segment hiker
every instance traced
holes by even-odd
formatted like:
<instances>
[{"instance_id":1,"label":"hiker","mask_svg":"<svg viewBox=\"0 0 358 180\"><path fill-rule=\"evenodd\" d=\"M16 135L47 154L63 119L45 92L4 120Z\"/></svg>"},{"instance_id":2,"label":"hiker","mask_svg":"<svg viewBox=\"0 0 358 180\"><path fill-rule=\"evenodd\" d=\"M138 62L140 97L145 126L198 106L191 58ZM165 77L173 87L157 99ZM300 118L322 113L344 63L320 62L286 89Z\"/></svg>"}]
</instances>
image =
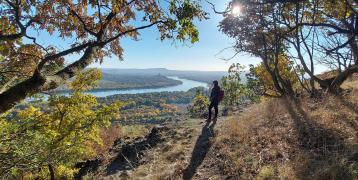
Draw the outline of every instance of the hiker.
<instances>
[{"instance_id":1,"label":"hiker","mask_svg":"<svg viewBox=\"0 0 358 180\"><path fill-rule=\"evenodd\" d=\"M216 79L213 83L214 87L212 88L210 98L209 113L207 121L210 121L212 116L212 109L214 106L215 112L214 119L216 119L218 114L218 106L220 101L222 100L223 96L223 92L219 86L217 81Z\"/></svg>"}]
</instances>

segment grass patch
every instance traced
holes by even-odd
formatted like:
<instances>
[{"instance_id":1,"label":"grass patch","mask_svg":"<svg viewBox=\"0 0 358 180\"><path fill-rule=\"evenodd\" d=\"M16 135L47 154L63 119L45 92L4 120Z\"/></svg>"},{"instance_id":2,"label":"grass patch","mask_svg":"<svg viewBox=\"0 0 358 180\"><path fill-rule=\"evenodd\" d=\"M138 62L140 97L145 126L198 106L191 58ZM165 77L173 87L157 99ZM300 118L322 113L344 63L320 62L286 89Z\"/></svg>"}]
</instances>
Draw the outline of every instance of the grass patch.
<instances>
[{"instance_id":1,"label":"grass patch","mask_svg":"<svg viewBox=\"0 0 358 180\"><path fill-rule=\"evenodd\" d=\"M300 179L304 178L313 179L357 179L358 129L358 113L357 109L358 95L354 91L350 91L339 97L333 96L329 96L319 100L303 97L297 102L284 99L271 99L261 103L253 105L242 113L226 121L222 128L219 131L219 135L215 138L214 151L220 154L221 159L216 159L216 163L223 168L222 174L241 179Z\"/></svg>"}]
</instances>

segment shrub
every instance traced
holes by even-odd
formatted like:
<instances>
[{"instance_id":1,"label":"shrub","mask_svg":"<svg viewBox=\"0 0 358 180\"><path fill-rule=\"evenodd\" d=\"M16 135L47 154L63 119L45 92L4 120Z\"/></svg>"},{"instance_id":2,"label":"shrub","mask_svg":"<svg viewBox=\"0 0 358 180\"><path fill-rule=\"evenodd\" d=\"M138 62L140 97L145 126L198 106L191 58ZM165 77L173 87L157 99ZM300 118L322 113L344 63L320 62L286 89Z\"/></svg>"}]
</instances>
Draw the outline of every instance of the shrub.
<instances>
[{"instance_id":1,"label":"shrub","mask_svg":"<svg viewBox=\"0 0 358 180\"><path fill-rule=\"evenodd\" d=\"M63 96L55 96L50 97L47 111L31 106L13 113L15 116L0 116L0 148L0 178L9 179L20 179L25 176L43 179L55 179L60 178L70 179L77 170L74 166L77 162L88 158L93 157L97 154L95 147L102 146L103 142L100 134L101 130L109 127L112 119L117 117L121 104L117 103L106 105L99 104L94 96L82 93L82 91L87 90L95 85L93 81L100 78L100 72L95 70L89 70L84 73L78 74L77 79L72 82L71 87L74 90L69 97Z\"/></svg>"},{"instance_id":2,"label":"shrub","mask_svg":"<svg viewBox=\"0 0 358 180\"><path fill-rule=\"evenodd\" d=\"M209 103L209 99L205 96L204 96L202 91L198 90L195 97L194 98L191 104L191 105L188 106L188 110L190 117L195 118L200 118L205 117Z\"/></svg>"}]
</instances>

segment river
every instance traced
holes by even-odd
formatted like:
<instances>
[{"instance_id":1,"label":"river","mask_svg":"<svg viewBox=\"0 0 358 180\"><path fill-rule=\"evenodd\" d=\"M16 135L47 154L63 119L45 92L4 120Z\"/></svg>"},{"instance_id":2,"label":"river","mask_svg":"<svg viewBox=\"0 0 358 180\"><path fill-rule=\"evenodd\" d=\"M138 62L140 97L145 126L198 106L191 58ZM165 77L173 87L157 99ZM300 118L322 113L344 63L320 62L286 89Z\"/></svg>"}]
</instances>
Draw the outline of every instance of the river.
<instances>
[{"instance_id":1,"label":"river","mask_svg":"<svg viewBox=\"0 0 358 180\"><path fill-rule=\"evenodd\" d=\"M87 92L97 97L104 97L112 95L121 94L136 94L143 93L162 92L166 92L183 91L187 91L192 88L197 87L208 87L208 84L203 82L195 81L181 78L173 76L168 76L168 78L178 80L182 82L182 84L173 86L158 88L152 88L134 89L130 89L122 90L124 89L112 90L99 90ZM68 93L59 93L63 95L68 95Z\"/></svg>"}]
</instances>

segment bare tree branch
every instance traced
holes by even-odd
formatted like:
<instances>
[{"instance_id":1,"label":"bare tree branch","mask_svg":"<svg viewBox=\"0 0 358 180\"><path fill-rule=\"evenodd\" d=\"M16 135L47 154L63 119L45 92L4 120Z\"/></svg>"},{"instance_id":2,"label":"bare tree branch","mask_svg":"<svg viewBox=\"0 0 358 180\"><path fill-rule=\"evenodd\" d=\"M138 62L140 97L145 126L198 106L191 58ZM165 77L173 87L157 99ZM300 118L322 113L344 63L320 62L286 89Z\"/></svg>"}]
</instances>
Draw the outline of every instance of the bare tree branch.
<instances>
[{"instance_id":1,"label":"bare tree branch","mask_svg":"<svg viewBox=\"0 0 358 180\"><path fill-rule=\"evenodd\" d=\"M211 2L207 0L204 0L209 4L210 4L213 11L217 14L226 14L230 12L229 10L223 11L217 11L214 4Z\"/></svg>"}]
</instances>

